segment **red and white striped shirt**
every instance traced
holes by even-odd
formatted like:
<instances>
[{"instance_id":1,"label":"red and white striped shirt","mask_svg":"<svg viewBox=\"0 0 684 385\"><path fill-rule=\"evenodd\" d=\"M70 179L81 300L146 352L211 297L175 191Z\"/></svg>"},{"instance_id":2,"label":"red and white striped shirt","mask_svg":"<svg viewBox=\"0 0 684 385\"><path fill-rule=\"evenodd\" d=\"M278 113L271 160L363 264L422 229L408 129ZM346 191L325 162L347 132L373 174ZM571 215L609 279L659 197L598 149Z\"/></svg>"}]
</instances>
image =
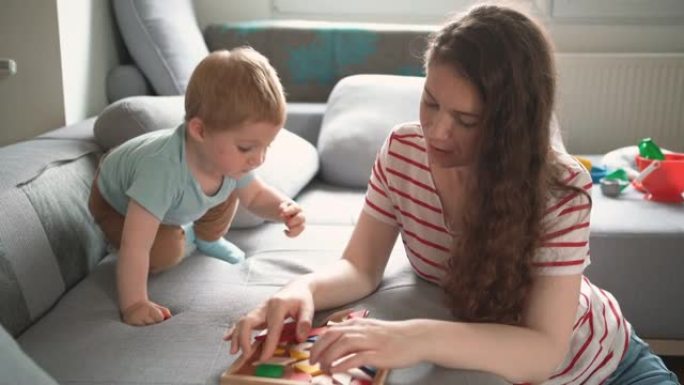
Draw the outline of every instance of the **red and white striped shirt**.
<instances>
[{"instance_id":1,"label":"red and white striped shirt","mask_svg":"<svg viewBox=\"0 0 684 385\"><path fill-rule=\"evenodd\" d=\"M418 123L407 123L395 127L379 152L372 170L366 195L364 211L376 219L399 228L409 262L418 276L437 285L444 279L453 239L447 228L442 206L430 171L422 129ZM583 277L570 347L566 357L553 376L543 384L600 384L613 373L627 349L631 327L622 315L617 302L611 294L593 285L587 278ZM542 224L546 230L542 246L533 259L534 273L542 275L564 275L581 274L589 264L589 233L590 203L584 195L574 192L549 202ZM590 191L592 184L588 172L570 155L558 154L568 170L564 183Z\"/></svg>"}]
</instances>

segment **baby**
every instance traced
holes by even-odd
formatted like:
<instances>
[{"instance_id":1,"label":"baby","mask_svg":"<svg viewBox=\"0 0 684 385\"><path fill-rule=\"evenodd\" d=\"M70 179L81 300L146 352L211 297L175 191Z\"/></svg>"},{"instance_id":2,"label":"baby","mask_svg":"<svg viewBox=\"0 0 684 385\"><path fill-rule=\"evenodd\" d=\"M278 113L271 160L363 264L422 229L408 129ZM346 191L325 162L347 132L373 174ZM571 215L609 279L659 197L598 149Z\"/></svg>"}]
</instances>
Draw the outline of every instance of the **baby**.
<instances>
[{"instance_id":1,"label":"baby","mask_svg":"<svg viewBox=\"0 0 684 385\"><path fill-rule=\"evenodd\" d=\"M223 238L229 228L239 202L251 212L266 219L285 222L287 236L294 237L303 232L305 219L300 206L253 174L253 170L263 163L268 148L284 124L286 109L285 97L276 72L266 58L251 48L238 48L230 51L216 51L207 56L193 72L185 94L185 122L174 129L154 131L129 140L111 151L103 158L93 184L89 202L90 211L109 242L118 249L117 280L120 308L124 322L133 325L147 325L160 322L172 316L167 308L149 300L147 290L147 276L174 266L181 261L188 245L194 242L200 252L235 264L244 259L244 252Z\"/></svg>"}]
</instances>

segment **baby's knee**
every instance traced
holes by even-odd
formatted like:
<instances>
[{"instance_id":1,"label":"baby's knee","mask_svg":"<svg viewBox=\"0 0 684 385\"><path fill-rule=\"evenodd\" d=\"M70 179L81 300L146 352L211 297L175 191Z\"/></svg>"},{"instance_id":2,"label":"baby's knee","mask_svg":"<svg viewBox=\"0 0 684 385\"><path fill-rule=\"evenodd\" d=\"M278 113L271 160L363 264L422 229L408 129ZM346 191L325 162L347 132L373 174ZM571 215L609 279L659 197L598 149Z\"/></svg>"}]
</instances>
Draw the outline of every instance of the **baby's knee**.
<instances>
[{"instance_id":1,"label":"baby's knee","mask_svg":"<svg viewBox=\"0 0 684 385\"><path fill-rule=\"evenodd\" d=\"M150 263L149 270L153 275L169 269L179 264L183 258L184 254L184 246L175 245L175 247L169 247L158 250L153 249L150 253Z\"/></svg>"}]
</instances>

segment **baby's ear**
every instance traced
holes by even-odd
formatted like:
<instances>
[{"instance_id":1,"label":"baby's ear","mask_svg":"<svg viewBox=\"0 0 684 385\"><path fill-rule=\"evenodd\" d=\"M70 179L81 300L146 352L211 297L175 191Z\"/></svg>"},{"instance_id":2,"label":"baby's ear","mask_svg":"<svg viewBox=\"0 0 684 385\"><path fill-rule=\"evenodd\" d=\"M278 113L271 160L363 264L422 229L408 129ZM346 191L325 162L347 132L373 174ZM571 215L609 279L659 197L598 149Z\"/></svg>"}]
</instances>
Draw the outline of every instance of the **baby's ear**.
<instances>
[{"instance_id":1,"label":"baby's ear","mask_svg":"<svg viewBox=\"0 0 684 385\"><path fill-rule=\"evenodd\" d=\"M186 129L191 138L197 141L203 141L205 137L206 133L206 129L204 123L201 119L197 117L193 117L188 121L186 125Z\"/></svg>"}]
</instances>

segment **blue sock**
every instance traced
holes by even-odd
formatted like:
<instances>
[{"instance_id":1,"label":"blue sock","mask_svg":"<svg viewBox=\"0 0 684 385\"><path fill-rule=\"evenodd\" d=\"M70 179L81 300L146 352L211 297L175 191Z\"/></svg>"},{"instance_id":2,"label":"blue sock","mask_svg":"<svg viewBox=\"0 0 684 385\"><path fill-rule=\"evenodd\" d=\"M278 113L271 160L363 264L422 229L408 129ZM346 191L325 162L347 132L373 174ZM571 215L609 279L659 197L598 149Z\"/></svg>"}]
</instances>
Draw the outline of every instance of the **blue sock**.
<instances>
[{"instance_id":1,"label":"blue sock","mask_svg":"<svg viewBox=\"0 0 684 385\"><path fill-rule=\"evenodd\" d=\"M235 245L223 238L220 238L215 241L206 241L199 239L195 240L198 250L205 254L228 262L234 264L243 261L245 257L245 253Z\"/></svg>"}]
</instances>

